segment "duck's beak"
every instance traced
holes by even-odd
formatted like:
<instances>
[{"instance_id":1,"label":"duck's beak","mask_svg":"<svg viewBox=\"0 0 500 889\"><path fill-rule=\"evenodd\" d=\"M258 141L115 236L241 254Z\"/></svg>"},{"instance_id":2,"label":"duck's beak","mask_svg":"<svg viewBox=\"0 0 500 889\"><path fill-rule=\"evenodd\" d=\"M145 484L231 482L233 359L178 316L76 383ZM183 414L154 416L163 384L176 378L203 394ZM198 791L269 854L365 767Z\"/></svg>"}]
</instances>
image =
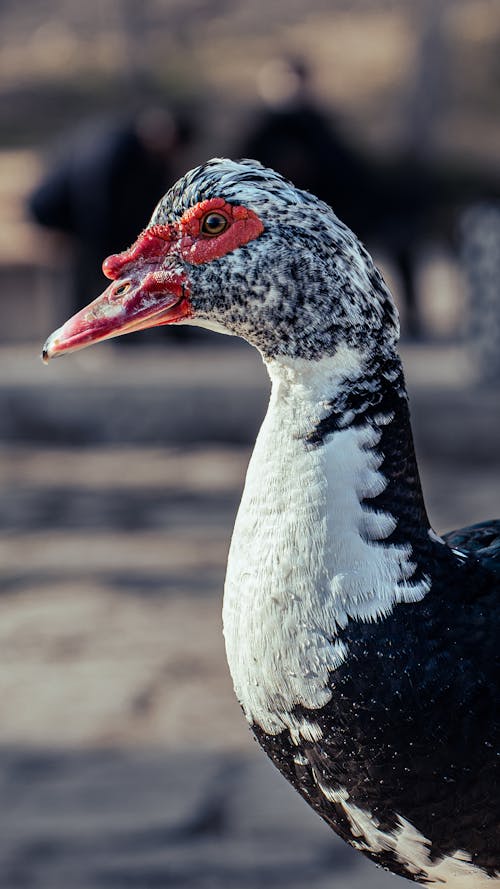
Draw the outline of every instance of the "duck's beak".
<instances>
[{"instance_id":1,"label":"duck's beak","mask_svg":"<svg viewBox=\"0 0 500 889\"><path fill-rule=\"evenodd\" d=\"M167 250L151 250L153 238L148 238L146 251L142 242L140 253L136 245L125 253L110 257L103 264L104 273L113 280L106 290L90 304L69 319L66 323L51 334L44 345L42 355L44 363L54 357L82 349L89 345L124 334L156 326L174 323L190 317L192 313L189 297L188 281L181 268L173 263L164 262Z\"/></svg>"},{"instance_id":2,"label":"duck's beak","mask_svg":"<svg viewBox=\"0 0 500 889\"><path fill-rule=\"evenodd\" d=\"M155 326L169 324L190 317L191 311L185 287L181 281L171 280L167 282L162 281L157 293L153 294L151 288L145 288L127 278L115 281L93 302L73 316L49 336L43 347L42 358L45 364L51 358L79 350L92 344L124 334Z\"/></svg>"}]
</instances>

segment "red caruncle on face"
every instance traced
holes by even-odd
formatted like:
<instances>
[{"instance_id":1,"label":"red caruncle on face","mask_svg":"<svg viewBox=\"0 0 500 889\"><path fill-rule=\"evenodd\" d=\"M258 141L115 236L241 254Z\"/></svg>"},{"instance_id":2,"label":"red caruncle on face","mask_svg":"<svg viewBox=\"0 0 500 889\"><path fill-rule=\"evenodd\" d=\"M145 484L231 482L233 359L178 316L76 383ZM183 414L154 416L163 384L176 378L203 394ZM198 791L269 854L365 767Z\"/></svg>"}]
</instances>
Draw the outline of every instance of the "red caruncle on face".
<instances>
[{"instance_id":1,"label":"red caruncle on face","mask_svg":"<svg viewBox=\"0 0 500 889\"><path fill-rule=\"evenodd\" d=\"M49 338L44 348L45 358L77 349L104 339L154 326L176 323L193 317L193 309L190 298L191 288L189 265L198 266L217 260L256 238L263 232L264 226L254 211L243 206L234 206L223 199L215 197L201 202L186 210L179 221L166 224L156 224L148 227L128 250L109 256L103 263L103 272L112 282L103 294L79 312Z\"/></svg>"},{"instance_id":2,"label":"red caruncle on face","mask_svg":"<svg viewBox=\"0 0 500 889\"><path fill-rule=\"evenodd\" d=\"M179 222L168 224L156 224L146 229L129 250L109 257L103 262L103 270L106 276L114 280L125 273L129 265L139 263L160 262L170 256L173 260L176 256L193 265L200 265L222 257L259 236L264 230L263 224L254 211L242 206L235 206L220 198L211 198L197 204L185 212ZM205 230L204 221L213 216L219 217L226 222L222 232L213 234Z\"/></svg>"}]
</instances>

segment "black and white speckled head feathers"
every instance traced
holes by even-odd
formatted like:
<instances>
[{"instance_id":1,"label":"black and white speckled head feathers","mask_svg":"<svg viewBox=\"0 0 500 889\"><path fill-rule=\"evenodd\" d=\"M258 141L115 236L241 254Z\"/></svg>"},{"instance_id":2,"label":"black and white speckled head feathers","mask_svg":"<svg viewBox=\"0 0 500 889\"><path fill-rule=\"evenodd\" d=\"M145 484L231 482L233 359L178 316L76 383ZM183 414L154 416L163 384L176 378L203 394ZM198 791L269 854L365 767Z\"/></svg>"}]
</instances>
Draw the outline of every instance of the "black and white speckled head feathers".
<instances>
[{"instance_id":1,"label":"black and white speckled head feathers","mask_svg":"<svg viewBox=\"0 0 500 889\"><path fill-rule=\"evenodd\" d=\"M333 353L339 344L362 346L363 350L391 348L399 336L397 314L387 288L368 254L355 236L335 215L331 208L314 196L297 188L277 173L252 160L214 159L188 173L174 185L158 205L151 220L152 225L177 223L191 207L212 198L222 198L231 204L243 206L253 211L263 224L264 230L258 238L209 263L189 267L190 297L194 315L191 323L204 322L245 338L260 350L264 357L317 358Z\"/></svg>"},{"instance_id":2,"label":"black and white speckled head feathers","mask_svg":"<svg viewBox=\"0 0 500 889\"><path fill-rule=\"evenodd\" d=\"M244 337L259 350L265 359L316 360L336 354L340 346L358 350L366 367L376 358L393 354L399 331L397 315L389 292L370 257L353 233L336 217L332 209L310 193L298 189L275 172L252 160L213 159L183 176L160 201L149 224L130 249L104 260L103 271L112 282L103 294L50 336L44 348L45 359L121 334L161 324L188 323Z\"/></svg>"}]
</instances>

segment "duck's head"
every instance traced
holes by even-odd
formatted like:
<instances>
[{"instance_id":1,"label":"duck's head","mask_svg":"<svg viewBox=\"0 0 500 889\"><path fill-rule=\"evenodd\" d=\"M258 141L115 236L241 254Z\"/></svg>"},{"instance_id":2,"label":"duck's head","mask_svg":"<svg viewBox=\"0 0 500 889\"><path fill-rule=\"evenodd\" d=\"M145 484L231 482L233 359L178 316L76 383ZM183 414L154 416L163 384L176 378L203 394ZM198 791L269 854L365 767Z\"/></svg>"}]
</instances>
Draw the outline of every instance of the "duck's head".
<instances>
[{"instance_id":1,"label":"duck's head","mask_svg":"<svg viewBox=\"0 0 500 889\"><path fill-rule=\"evenodd\" d=\"M278 174L251 160L214 159L184 175L159 203L148 226L130 249L106 259L102 268L112 283L97 299L74 316L48 338L42 354L45 360L124 333L160 325L189 323L244 337L268 359L281 356L319 358L332 353L342 344L369 348L393 344L399 333L396 313L389 293L366 251L348 228L340 222L328 206L309 193L297 189Z\"/></svg>"}]
</instances>

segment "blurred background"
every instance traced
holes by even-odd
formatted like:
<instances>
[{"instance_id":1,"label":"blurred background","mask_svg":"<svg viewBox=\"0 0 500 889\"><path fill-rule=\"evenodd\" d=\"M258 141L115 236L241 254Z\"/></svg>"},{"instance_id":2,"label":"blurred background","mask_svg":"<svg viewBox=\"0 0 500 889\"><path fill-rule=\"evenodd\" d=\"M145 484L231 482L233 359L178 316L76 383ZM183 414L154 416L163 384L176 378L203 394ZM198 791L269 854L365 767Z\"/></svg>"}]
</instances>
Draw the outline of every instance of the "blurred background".
<instances>
[{"instance_id":1,"label":"blurred background","mask_svg":"<svg viewBox=\"0 0 500 889\"><path fill-rule=\"evenodd\" d=\"M129 246L166 188L189 167L213 155L254 156L322 196L360 234L387 276L402 312L402 340L424 488L433 525L440 532L498 515L500 337L500 0L280 0L144 1L3 0L0 9L0 472L2 482L0 560L0 885L5 888L80 889L175 887L231 889L390 886L396 883L339 842L282 780L253 743L233 695L225 663L220 614L225 559L250 449L266 406L269 386L259 358L244 344L213 334L149 331L41 367L38 356L47 334L105 287L99 264L108 253Z\"/></svg>"}]
</instances>

